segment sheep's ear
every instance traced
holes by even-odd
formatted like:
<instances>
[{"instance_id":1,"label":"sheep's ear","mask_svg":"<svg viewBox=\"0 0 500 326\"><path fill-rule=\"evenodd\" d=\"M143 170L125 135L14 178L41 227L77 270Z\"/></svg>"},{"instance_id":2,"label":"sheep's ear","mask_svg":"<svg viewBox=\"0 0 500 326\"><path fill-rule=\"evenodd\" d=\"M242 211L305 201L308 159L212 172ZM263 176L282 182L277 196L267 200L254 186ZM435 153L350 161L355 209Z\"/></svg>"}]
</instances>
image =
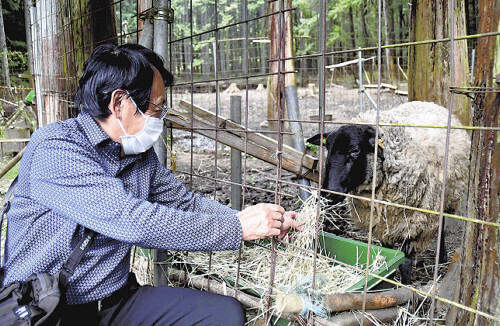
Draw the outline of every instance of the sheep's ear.
<instances>
[{"instance_id":1,"label":"sheep's ear","mask_svg":"<svg viewBox=\"0 0 500 326\"><path fill-rule=\"evenodd\" d=\"M368 140L368 143L370 148L373 149L375 144L375 131L372 127L368 126L359 126L363 132L363 138Z\"/></svg>"},{"instance_id":2,"label":"sheep's ear","mask_svg":"<svg viewBox=\"0 0 500 326\"><path fill-rule=\"evenodd\" d=\"M321 139L321 134L317 134L313 136L306 140L309 143L315 145L320 145L322 142L320 141ZM325 139L328 137L329 133L324 133L323 135L323 144Z\"/></svg>"},{"instance_id":3,"label":"sheep's ear","mask_svg":"<svg viewBox=\"0 0 500 326\"><path fill-rule=\"evenodd\" d=\"M365 130L365 136L369 137L368 140L368 141L370 148L371 151L374 151L375 147L375 131L373 128L369 127ZM383 140L379 138L377 145L378 144L379 145L378 152L378 158L379 156L382 160L384 157L383 151L384 147L383 144Z\"/></svg>"}]
</instances>

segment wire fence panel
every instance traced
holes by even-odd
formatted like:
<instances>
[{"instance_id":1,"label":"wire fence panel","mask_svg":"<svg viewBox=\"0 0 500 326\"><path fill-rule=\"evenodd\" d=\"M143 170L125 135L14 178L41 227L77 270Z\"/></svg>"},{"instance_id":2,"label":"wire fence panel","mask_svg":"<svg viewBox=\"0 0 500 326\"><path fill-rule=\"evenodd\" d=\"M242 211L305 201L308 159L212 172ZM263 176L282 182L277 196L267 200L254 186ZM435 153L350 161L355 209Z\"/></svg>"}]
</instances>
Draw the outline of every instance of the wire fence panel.
<instances>
[{"instance_id":1,"label":"wire fence panel","mask_svg":"<svg viewBox=\"0 0 500 326\"><path fill-rule=\"evenodd\" d=\"M305 232L291 232L286 238L246 243L236 252L201 253L157 252L136 248L131 265L142 283L162 282L177 286L185 285L235 296L248 308L249 324L279 322L305 325L311 321L325 325L357 320L390 325L417 325L450 324L471 316L483 324L499 322L498 299L487 305L474 301L474 294L491 299L478 288L460 289L460 280L480 278L465 267L475 259L498 275L498 257L490 254L498 248L498 200L494 180L482 181L484 176L498 170L498 111L490 108L498 103L498 85L480 78L492 73L478 47L498 38L499 33L472 29L469 25L458 31L443 29L440 36L421 38L408 27L416 23L407 2L399 1L387 6L383 0L341 5L334 1L306 2L246 0L241 2L188 0L156 1L68 1L36 0L30 11L32 35L34 89L39 126L78 115L72 99L85 61L96 46L108 42L119 44L145 42L164 56L165 64L175 76L175 85L166 90L171 111L167 117L168 133L156 149L163 152L165 165L193 191L233 207L244 207L263 202L280 204L288 210L300 211ZM28 75L25 54L11 53L9 58L13 87L0 87L0 98L13 102L26 94L30 87L23 76ZM484 237L474 250L484 256L476 259L466 244ZM398 303L399 307L384 305L374 290ZM442 7L441 16L453 21L452 8ZM426 62L444 71L431 77ZM478 27L477 19L462 11L467 23ZM483 280L486 291L494 292L498 285ZM487 148L490 160L481 160L481 148ZM439 105L421 102L441 98ZM486 123L479 112L490 112ZM482 215L479 205L492 208ZM235 165L236 157L241 158L241 165ZM497 248L488 248L488 240Z\"/></svg>"}]
</instances>

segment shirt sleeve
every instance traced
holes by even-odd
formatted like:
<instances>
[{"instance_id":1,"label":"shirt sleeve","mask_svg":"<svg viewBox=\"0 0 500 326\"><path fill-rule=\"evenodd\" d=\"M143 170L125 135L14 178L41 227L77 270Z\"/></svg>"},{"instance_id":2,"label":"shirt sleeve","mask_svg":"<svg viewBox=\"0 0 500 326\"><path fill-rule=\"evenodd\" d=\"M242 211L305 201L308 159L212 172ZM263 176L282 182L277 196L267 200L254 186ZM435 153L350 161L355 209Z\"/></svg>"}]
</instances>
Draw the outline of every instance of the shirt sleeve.
<instances>
[{"instance_id":1,"label":"shirt sleeve","mask_svg":"<svg viewBox=\"0 0 500 326\"><path fill-rule=\"evenodd\" d=\"M150 155L155 156L151 160L155 165L153 169L155 173L151 181L150 192L150 200L153 202L158 202L170 207L174 207L179 210L196 212L214 214L232 215L240 212L213 200L208 199L199 194L196 194L188 190L184 184L175 178L175 177L168 169L161 165L157 158L153 150Z\"/></svg>"},{"instance_id":2,"label":"shirt sleeve","mask_svg":"<svg viewBox=\"0 0 500 326\"><path fill-rule=\"evenodd\" d=\"M109 174L96 151L91 146L87 148L70 139L44 140L35 147L31 164L30 183L31 197L44 205L59 215L113 239L147 248L194 251L213 250L231 250L239 248L241 244L241 227L235 211L190 192L166 170L155 170L154 184L150 186L150 196L155 202L138 198L132 193L125 190L122 180Z\"/></svg>"}]
</instances>

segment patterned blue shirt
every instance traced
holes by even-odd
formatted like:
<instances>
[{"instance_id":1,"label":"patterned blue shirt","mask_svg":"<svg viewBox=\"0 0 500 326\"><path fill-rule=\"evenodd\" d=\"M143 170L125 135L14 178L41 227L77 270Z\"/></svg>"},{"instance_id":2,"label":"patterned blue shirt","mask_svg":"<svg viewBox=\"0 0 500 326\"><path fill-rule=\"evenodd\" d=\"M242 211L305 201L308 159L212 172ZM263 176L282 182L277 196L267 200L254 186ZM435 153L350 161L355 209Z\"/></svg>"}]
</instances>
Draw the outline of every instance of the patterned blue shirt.
<instances>
[{"instance_id":1,"label":"patterned blue shirt","mask_svg":"<svg viewBox=\"0 0 500 326\"><path fill-rule=\"evenodd\" d=\"M153 149L138 155L120 157L121 145L110 139L91 116L82 111L77 118L52 124L38 130L33 134L20 165L18 186L15 192L8 215L8 227L6 249L6 273L4 284L27 279L32 273L45 271L54 274L58 272L83 234L83 226L95 230L98 234L68 283L67 300L68 304L82 304L103 298L122 287L126 282L129 270L131 246L136 245L145 248L191 251L230 250L239 248L241 244L241 226L235 210L191 192L164 167L160 163Z\"/></svg>"}]
</instances>

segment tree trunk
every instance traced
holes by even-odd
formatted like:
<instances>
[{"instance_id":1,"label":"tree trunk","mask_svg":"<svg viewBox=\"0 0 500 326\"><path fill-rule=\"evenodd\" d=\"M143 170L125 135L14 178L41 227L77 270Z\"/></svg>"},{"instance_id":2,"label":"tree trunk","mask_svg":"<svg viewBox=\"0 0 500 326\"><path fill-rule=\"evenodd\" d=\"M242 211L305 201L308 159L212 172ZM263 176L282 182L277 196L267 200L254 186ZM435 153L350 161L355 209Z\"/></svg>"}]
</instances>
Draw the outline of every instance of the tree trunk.
<instances>
[{"instance_id":1,"label":"tree trunk","mask_svg":"<svg viewBox=\"0 0 500 326\"><path fill-rule=\"evenodd\" d=\"M403 5L400 3L398 7L398 20L399 40L396 41L399 43L406 42L406 38L407 36L405 32L407 29L407 25L405 21L405 16L403 12ZM405 57L404 56L403 52L405 48L403 47L397 47L398 55L401 58Z\"/></svg>"},{"instance_id":2,"label":"tree trunk","mask_svg":"<svg viewBox=\"0 0 500 326\"><path fill-rule=\"evenodd\" d=\"M283 29L279 22L281 18L280 14L275 14L269 17L270 21L270 56L269 71L271 75L268 77L267 98L267 110L268 128L272 131L277 131L279 127L278 124L279 113L284 109L284 80L283 75L280 76L276 73L284 71L284 61L272 61L284 57L284 51L280 55L279 51L283 49L283 43L280 47L280 43L283 39L280 28ZM268 13L273 13L279 11L279 1L268 2ZM269 134L270 137L276 140L278 138L276 134Z\"/></svg>"},{"instance_id":3,"label":"tree trunk","mask_svg":"<svg viewBox=\"0 0 500 326\"><path fill-rule=\"evenodd\" d=\"M293 55L292 23L291 20L292 15L290 11L281 14L275 14L270 17L270 46L271 50L270 63L270 72L275 74L268 77L267 102L267 114L269 130L274 131L279 131L279 124L278 119L285 119L288 115L286 111L284 89L285 85L295 85L295 73L282 74L286 71L294 71L294 60L283 60L285 57ZM279 2L269 2L269 12L278 12L280 8ZM291 138L289 136L284 139L284 144L291 145ZM278 139L278 135L274 133L269 135L272 139ZM289 130L286 125L283 125L284 129ZM289 0L284 3L285 7L290 0ZM289 8L292 5L288 3Z\"/></svg>"},{"instance_id":4,"label":"tree trunk","mask_svg":"<svg viewBox=\"0 0 500 326\"><path fill-rule=\"evenodd\" d=\"M252 42L250 39L247 43L246 37L251 35L249 34L250 24L245 22L241 27L240 35L245 39L240 42L236 41L235 44L241 44L241 49L238 49L238 53L242 59L241 66L242 72L245 76L249 74L249 65L251 68L251 59L253 58L252 51L250 51L249 46ZM247 11L244 5L244 2L241 3L240 16L240 20L246 20L248 19L247 15ZM245 56L247 53L251 55Z\"/></svg>"},{"instance_id":5,"label":"tree trunk","mask_svg":"<svg viewBox=\"0 0 500 326\"><path fill-rule=\"evenodd\" d=\"M450 50L450 42L444 42L411 46L409 50L409 68L408 72L409 82L409 101L421 100L434 102L447 108L449 104L451 86L468 87L468 81L469 67L467 57L466 40L461 41L455 41L454 54L454 62L455 80L451 81ZM450 37L449 15L451 10L448 6L448 0L411 0L410 5L410 42L441 39ZM470 103L466 96L455 96L453 110L463 125L470 125L471 121L470 114ZM465 17L464 0L457 0L455 9L454 36L465 35Z\"/></svg>"},{"instance_id":6,"label":"tree trunk","mask_svg":"<svg viewBox=\"0 0 500 326\"><path fill-rule=\"evenodd\" d=\"M183 70L186 76L193 76L192 66L191 64L192 58L191 60L192 47L191 45L193 41L187 38L182 41L183 49L182 54L183 52L183 62L184 68ZM192 19L190 19L192 14L191 3L193 3L188 0L184 0L184 6L186 9L186 13L183 17L182 23L189 27L190 31L192 30L191 23L192 25ZM185 35L181 35L184 37L190 35L190 32Z\"/></svg>"},{"instance_id":7,"label":"tree trunk","mask_svg":"<svg viewBox=\"0 0 500 326\"><path fill-rule=\"evenodd\" d=\"M58 19L59 8L57 0L41 0L36 2L36 15L37 23L32 26L37 26L36 35L33 40L33 45L35 50L33 56L36 61L35 70L35 79L36 95L38 126L40 127L50 123L66 119L68 115L67 105L65 101L61 101L61 97L64 93L63 80L63 69L61 61L62 55L61 56L60 22Z\"/></svg>"},{"instance_id":8,"label":"tree trunk","mask_svg":"<svg viewBox=\"0 0 500 326\"><path fill-rule=\"evenodd\" d=\"M300 86L307 86L308 81L307 70L307 59L303 59L296 62L300 65L299 76L300 82ZM306 47L306 42L305 37L300 37L299 41L300 47L300 49L305 49ZM299 11L299 22L303 17L303 11Z\"/></svg>"},{"instance_id":9,"label":"tree trunk","mask_svg":"<svg viewBox=\"0 0 500 326\"><path fill-rule=\"evenodd\" d=\"M348 16L349 25L350 37L351 45L350 43L351 49L356 49L356 44L355 39L356 39L354 26L354 22L353 11L352 7L349 7Z\"/></svg>"},{"instance_id":10,"label":"tree trunk","mask_svg":"<svg viewBox=\"0 0 500 326\"><path fill-rule=\"evenodd\" d=\"M206 44L201 50L202 59L201 70L204 79L210 79L211 66L214 65L214 72L215 74L215 69L219 70L220 69L219 65L220 61L219 55L214 54L217 49L217 44L209 43L204 43ZM207 26L210 20L209 9L214 15L213 9L211 5L207 5L205 9L204 13L201 14L201 19L200 26ZM205 33L200 36L203 43L204 42L208 42L210 35Z\"/></svg>"},{"instance_id":11,"label":"tree trunk","mask_svg":"<svg viewBox=\"0 0 500 326\"><path fill-rule=\"evenodd\" d=\"M77 85L77 80L74 76L81 76L84 64L97 45L107 42L116 43L116 39L117 33L115 23L115 18L113 0L85 0L75 1L53 0L54 4L58 2L61 9L57 17L62 23L63 29L61 32L60 43L54 44L57 48L53 51L61 51L63 60L58 60L50 64L60 65L60 69L66 80L72 81L63 83L59 86L61 89L59 93L71 96L75 93ZM78 110L70 109L65 106L58 116L55 121L75 116ZM43 13L41 17L48 17L48 14Z\"/></svg>"},{"instance_id":12,"label":"tree trunk","mask_svg":"<svg viewBox=\"0 0 500 326\"><path fill-rule=\"evenodd\" d=\"M389 45L389 44L393 43L394 24L394 10L392 9L392 5L388 5L387 0L383 0L384 21L385 33L385 45ZM391 48L385 48L386 60L387 70L388 74L387 77L392 85L395 80L395 75L394 58L393 60L394 54L394 50Z\"/></svg>"},{"instance_id":13,"label":"tree trunk","mask_svg":"<svg viewBox=\"0 0 500 326\"><path fill-rule=\"evenodd\" d=\"M27 56L29 71L29 84L32 89L34 87L33 80L34 71L33 64L32 40L32 30L30 20L30 13L32 5L31 1L29 0L24 0L24 5L23 3L25 14L26 37Z\"/></svg>"},{"instance_id":14,"label":"tree trunk","mask_svg":"<svg viewBox=\"0 0 500 326\"><path fill-rule=\"evenodd\" d=\"M0 3L0 49L2 65L2 70L3 78L5 83L9 88L9 93L11 84L9 71L8 60L8 51L6 43L6 39L4 25L3 14L1 2Z\"/></svg>"},{"instance_id":15,"label":"tree trunk","mask_svg":"<svg viewBox=\"0 0 500 326\"><path fill-rule=\"evenodd\" d=\"M466 16L467 35L472 35L477 34L478 28L477 30L478 14L478 2L480 1L474 0L465 0ZM477 44L477 39L471 39L467 41L470 49L474 48Z\"/></svg>"},{"instance_id":16,"label":"tree trunk","mask_svg":"<svg viewBox=\"0 0 500 326\"><path fill-rule=\"evenodd\" d=\"M361 22L362 28L363 45L366 47L369 46L370 42L370 37L366 21L367 4L367 0L363 0L362 4L360 7Z\"/></svg>"},{"instance_id":17,"label":"tree trunk","mask_svg":"<svg viewBox=\"0 0 500 326\"><path fill-rule=\"evenodd\" d=\"M500 251L500 232L498 227L472 223L467 223L464 240L462 245L463 259L460 269L459 284L458 302L464 305L498 318L500 309L500 275L499 271ZM499 205L500 191L500 145L497 131L489 130L474 130L472 137L473 150L471 167L479 167L471 173L470 190L468 201L468 216L479 220L496 223L500 222L500 209ZM478 38L477 62L474 86L479 87L493 87L494 91L475 93L474 105L474 126L499 128L499 120L500 92L499 94L500 69L498 58L500 54L500 42L498 36ZM499 30L500 18L500 5L499 1L481 0L479 7L479 33L495 32ZM453 307L447 317L447 325L492 325L496 324L490 319Z\"/></svg>"}]
</instances>

